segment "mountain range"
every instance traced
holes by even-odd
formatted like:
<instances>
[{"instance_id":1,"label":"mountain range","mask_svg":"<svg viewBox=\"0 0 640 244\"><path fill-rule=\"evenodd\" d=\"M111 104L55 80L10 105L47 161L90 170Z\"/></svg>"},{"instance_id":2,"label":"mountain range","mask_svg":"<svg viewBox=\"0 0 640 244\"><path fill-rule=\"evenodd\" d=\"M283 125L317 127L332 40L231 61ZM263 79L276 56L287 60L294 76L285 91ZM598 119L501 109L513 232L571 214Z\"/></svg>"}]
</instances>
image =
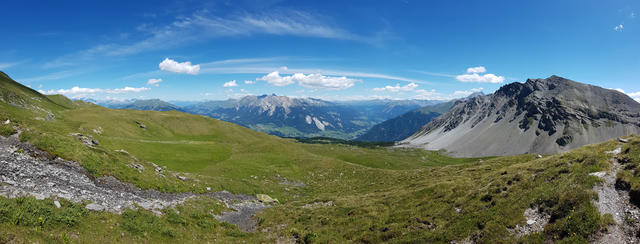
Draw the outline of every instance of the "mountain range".
<instances>
[{"instance_id":1,"label":"mountain range","mask_svg":"<svg viewBox=\"0 0 640 244\"><path fill-rule=\"evenodd\" d=\"M179 102L187 106L180 107L158 99L146 100L105 101L86 100L107 107L117 109L168 111L173 110L202 115L234 123L259 131L283 137L331 137L341 139L354 139L365 132L373 126L379 123L423 106L441 103L443 101L419 100L400 100L382 99L355 101L328 101L311 98L294 98L272 94L257 96L247 96L237 99L231 99L219 101L207 101L195 103Z\"/></svg>"},{"instance_id":2,"label":"mountain range","mask_svg":"<svg viewBox=\"0 0 640 244\"><path fill-rule=\"evenodd\" d=\"M493 94L475 97L464 101L458 101L448 112L424 125L418 132L398 144L402 147L418 147L430 150L447 150L451 155L464 156L513 155L526 153L547 154L564 151L585 145L640 132L640 104L623 93L613 90L580 83L556 76L543 79L529 79L524 83L513 83L503 86Z\"/></svg>"},{"instance_id":3,"label":"mountain range","mask_svg":"<svg viewBox=\"0 0 640 244\"><path fill-rule=\"evenodd\" d=\"M138 110L161 111L182 111L184 110L180 107L172 104L168 102L163 101L159 99L150 99L146 100L136 99L131 100L117 101L104 101L100 102L93 100L87 100L96 104L107 107L115 109L125 109Z\"/></svg>"}]
</instances>

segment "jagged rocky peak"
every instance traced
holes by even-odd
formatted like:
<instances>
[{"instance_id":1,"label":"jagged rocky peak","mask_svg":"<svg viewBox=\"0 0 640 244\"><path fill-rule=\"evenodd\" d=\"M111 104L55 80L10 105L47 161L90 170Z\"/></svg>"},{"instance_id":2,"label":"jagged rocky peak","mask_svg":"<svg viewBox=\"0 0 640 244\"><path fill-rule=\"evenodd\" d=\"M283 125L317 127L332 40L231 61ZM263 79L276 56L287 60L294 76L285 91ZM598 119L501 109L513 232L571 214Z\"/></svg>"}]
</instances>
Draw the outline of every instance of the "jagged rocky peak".
<instances>
[{"instance_id":1,"label":"jagged rocky peak","mask_svg":"<svg viewBox=\"0 0 640 244\"><path fill-rule=\"evenodd\" d=\"M491 95L475 97L456 103L449 112L425 125L420 131L402 142L422 145L429 149L452 149L465 156L502 155L525 153L552 153L577 147L582 145L599 142L617 136L640 132L640 104L621 92L580 83L557 76L552 76L545 79L529 79L523 83L513 83L505 85ZM484 144L492 150L482 151L483 145L470 145L473 143Z\"/></svg>"}]
</instances>

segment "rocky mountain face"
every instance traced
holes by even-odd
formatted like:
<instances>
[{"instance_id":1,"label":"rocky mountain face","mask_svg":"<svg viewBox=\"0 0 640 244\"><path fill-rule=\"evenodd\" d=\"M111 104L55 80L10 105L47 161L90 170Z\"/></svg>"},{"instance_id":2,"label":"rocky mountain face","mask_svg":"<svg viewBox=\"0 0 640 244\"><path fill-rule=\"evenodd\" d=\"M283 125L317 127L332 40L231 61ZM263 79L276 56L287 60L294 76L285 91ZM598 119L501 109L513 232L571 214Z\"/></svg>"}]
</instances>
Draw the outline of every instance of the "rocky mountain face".
<instances>
[{"instance_id":1,"label":"rocky mountain face","mask_svg":"<svg viewBox=\"0 0 640 244\"><path fill-rule=\"evenodd\" d=\"M223 101L210 101L184 107L185 112L204 115L214 118L242 125L255 130L286 137L308 137L323 136L344 139L353 139L374 125L399 114L420 107L422 101L389 101L377 100L350 102L332 102L310 98L295 98L273 95L263 95L261 96L246 96L242 98Z\"/></svg>"},{"instance_id":2,"label":"rocky mountain face","mask_svg":"<svg viewBox=\"0 0 640 244\"><path fill-rule=\"evenodd\" d=\"M624 94L616 91L579 83L557 76L552 76L546 79L530 79L523 83L514 83L503 86L492 95L480 96L456 103L450 111L431 121L410 137L400 142L398 146L420 147L432 150L444 149L457 156L515 155L525 153L548 154L567 150L588 144L595 143L617 137L640 132L640 104Z\"/></svg>"}]
</instances>

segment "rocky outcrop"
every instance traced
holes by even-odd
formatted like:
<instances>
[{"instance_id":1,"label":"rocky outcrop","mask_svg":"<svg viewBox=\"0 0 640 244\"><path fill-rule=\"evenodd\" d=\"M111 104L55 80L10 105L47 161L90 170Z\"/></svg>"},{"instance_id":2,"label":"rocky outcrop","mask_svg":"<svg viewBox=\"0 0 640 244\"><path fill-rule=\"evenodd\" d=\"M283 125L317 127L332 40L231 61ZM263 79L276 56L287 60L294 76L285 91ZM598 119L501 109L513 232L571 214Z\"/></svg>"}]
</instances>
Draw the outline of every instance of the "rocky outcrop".
<instances>
[{"instance_id":1,"label":"rocky outcrop","mask_svg":"<svg viewBox=\"0 0 640 244\"><path fill-rule=\"evenodd\" d=\"M89 147L94 147L100 144L99 143L97 140L96 140L90 135L84 135L80 133L72 133L68 135L74 137L75 137L79 140L85 145Z\"/></svg>"}]
</instances>

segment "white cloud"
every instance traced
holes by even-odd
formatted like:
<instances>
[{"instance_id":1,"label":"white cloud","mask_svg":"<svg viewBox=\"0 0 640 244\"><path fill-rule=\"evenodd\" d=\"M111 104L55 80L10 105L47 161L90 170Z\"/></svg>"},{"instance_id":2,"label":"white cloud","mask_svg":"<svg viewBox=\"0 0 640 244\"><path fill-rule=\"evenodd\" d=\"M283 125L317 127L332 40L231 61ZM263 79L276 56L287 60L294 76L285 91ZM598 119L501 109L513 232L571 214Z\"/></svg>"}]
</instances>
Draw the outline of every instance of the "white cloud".
<instances>
[{"instance_id":1,"label":"white cloud","mask_svg":"<svg viewBox=\"0 0 640 244\"><path fill-rule=\"evenodd\" d=\"M157 79L153 78L148 80L147 85L155 85L156 87L160 85L158 84L164 80L160 79Z\"/></svg>"},{"instance_id":2,"label":"white cloud","mask_svg":"<svg viewBox=\"0 0 640 244\"><path fill-rule=\"evenodd\" d=\"M69 89L47 90L49 91L39 90L39 92L47 95L58 94L66 95L83 94L106 93L109 94L132 93L136 93L145 91L150 90L150 88L142 87L136 88L127 86L123 88L110 89L92 88L83 88L76 86L72 87L74 88Z\"/></svg>"},{"instance_id":3,"label":"white cloud","mask_svg":"<svg viewBox=\"0 0 640 244\"><path fill-rule=\"evenodd\" d=\"M180 62L180 63L168 58L165 58L159 65L160 70L171 71L169 72L180 73L184 73L189 74L196 75L199 73L200 69L200 65L192 65L190 61L184 62Z\"/></svg>"},{"instance_id":4,"label":"white cloud","mask_svg":"<svg viewBox=\"0 0 640 244\"><path fill-rule=\"evenodd\" d=\"M296 82L293 77L294 76L280 76L280 74L278 71L274 71L262 77L257 79L258 80L266 81L270 84L276 86L285 86L290 85Z\"/></svg>"},{"instance_id":5,"label":"white cloud","mask_svg":"<svg viewBox=\"0 0 640 244\"><path fill-rule=\"evenodd\" d=\"M227 82L223 84L223 87L235 87L239 85L237 83L236 80L233 80L228 82Z\"/></svg>"},{"instance_id":6,"label":"white cloud","mask_svg":"<svg viewBox=\"0 0 640 244\"><path fill-rule=\"evenodd\" d=\"M407 91L411 91L418 87L418 85L414 83L410 83L404 86L400 86L399 84L397 84L394 86L390 86L388 85L384 87L380 88L374 88L371 90L376 91L385 91L396 92Z\"/></svg>"},{"instance_id":7,"label":"white cloud","mask_svg":"<svg viewBox=\"0 0 640 244\"><path fill-rule=\"evenodd\" d=\"M142 87L137 88L133 87L128 87L128 86L124 88L111 89L111 90L108 89L104 91L107 93L115 93L113 94L132 92L136 93L140 92L150 90L150 88Z\"/></svg>"},{"instance_id":8,"label":"white cloud","mask_svg":"<svg viewBox=\"0 0 640 244\"><path fill-rule=\"evenodd\" d=\"M281 76L278 71L274 71L262 77L257 79L258 80L266 81L270 84L276 86L285 86L290 85L297 82L300 85L304 87L317 89L340 90L349 88L355 85L355 82L359 82L362 80L348 78L344 76L340 77L325 76L321 74L317 73L313 73L308 75L301 73L295 73L289 76Z\"/></svg>"},{"instance_id":9,"label":"white cloud","mask_svg":"<svg viewBox=\"0 0 640 244\"><path fill-rule=\"evenodd\" d=\"M486 72L486 68L483 66L480 66L476 67L471 67L467 69L467 73L484 73Z\"/></svg>"},{"instance_id":10,"label":"white cloud","mask_svg":"<svg viewBox=\"0 0 640 244\"><path fill-rule=\"evenodd\" d=\"M623 24L620 24L616 26L615 25L614 30L618 32L622 32L624 28Z\"/></svg>"},{"instance_id":11,"label":"white cloud","mask_svg":"<svg viewBox=\"0 0 640 244\"><path fill-rule=\"evenodd\" d=\"M255 82L256 81L249 80L245 80L244 83L247 84L254 84Z\"/></svg>"},{"instance_id":12,"label":"white cloud","mask_svg":"<svg viewBox=\"0 0 640 244\"><path fill-rule=\"evenodd\" d=\"M479 67L472 67L467 69L467 73L465 74L456 76L456 80L463 82L468 82L491 83L500 83L504 82L504 78L503 76L499 76L492 74L487 74L481 75L481 73L485 73L486 72L486 68L482 66L477 66Z\"/></svg>"}]
</instances>

